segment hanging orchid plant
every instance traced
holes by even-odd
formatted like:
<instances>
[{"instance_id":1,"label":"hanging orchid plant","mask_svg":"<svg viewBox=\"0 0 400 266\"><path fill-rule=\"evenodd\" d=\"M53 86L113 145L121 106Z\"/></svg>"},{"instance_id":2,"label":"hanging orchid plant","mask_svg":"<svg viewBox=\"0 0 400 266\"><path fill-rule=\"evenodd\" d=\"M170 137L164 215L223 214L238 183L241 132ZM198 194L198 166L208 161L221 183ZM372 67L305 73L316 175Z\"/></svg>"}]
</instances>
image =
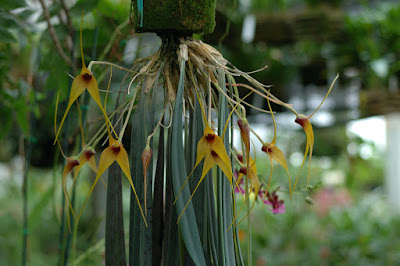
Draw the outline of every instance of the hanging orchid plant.
<instances>
[{"instance_id":1,"label":"hanging orchid plant","mask_svg":"<svg viewBox=\"0 0 400 266\"><path fill-rule=\"evenodd\" d=\"M280 186L292 197L300 188L296 188L299 174L293 186L284 153L275 145L279 132L276 127L274 115L270 102L282 106L295 114L297 123L302 126L307 136L307 143L301 170L308 154L311 161L314 138L310 118L298 114L293 106L278 99L270 90L269 86L261 83L252 77L250 73L243 72L230 64L219 51L202 41L169 32L159 33L163 41L159 51L149 57L136 60L130 70L105 61L92 61L86 68L83 51L81 47L82 71L73 81L67 108L58 129L55 121L55 144L60 139L59 134L66 116L84 90L88 90L104 117L104 121L92 137L82 127L82 139L90 139L77 156L68 157L62 178L63 190L73 217L78 221L84 206L77 217L69 201L69 196L66 179L69 173L76 174L87 161L96 174L96 178L88 194L87 199L100 178L115 161L128 180L132 191L130 224L129 265L136 265L136 261L158 263L164 260L165 265L175 265L179 258L184 260L187 252L195 265L215 264L222 260L227 265L243 264L236 227L236 220L243 207L247 207L246 217L250 223L250 194L255 195L252 207L258 198L274 213L282 213L286 210L282 200L278 199L277 192L269 190L273 172L273 160L283 166L287 174L287 180L279 179ZM127 72L122 83L119 104L113 112L107 112L106 101L102 102L100 93L104 91L107 98L112 76L111 74L107 88L100 90L92 70L95 65L106 65ZM270 142L264 142L247 119L245 105L258 110L245 100L250 93L267 100L269 109L261 111L270 114L274 127L274 139ZM271 167L270 178L266 181L259 178L256 166L257 158L250 155L255 152L250 143L257 140L261 142L263 152L267 153ZM232 140L234 134L241 134L241 145L234 148ZM235 206L235 190L243 197L242 206ZM131 141L130 154L125 150L122 140L128 137ZM98 166L94 160L95 150L102 150ZM106 135L109 146L103 149L99 144ZM132 127L131 136L126 136L126 128L131 121ZM246 97L240 97L239 88L249 91ZM181 250L170 248L180 240ZM235 82L238 77L246 80L246 84ZM138 13L143 6L142 1L138 1ZM142 14L138 17L142 21L147 16ZM238 174L234 178L233 169L237 169ZM123 86L126 78L130 83ZM237 126L233 121L237 116Z\"/></svg>"}]
</instances>

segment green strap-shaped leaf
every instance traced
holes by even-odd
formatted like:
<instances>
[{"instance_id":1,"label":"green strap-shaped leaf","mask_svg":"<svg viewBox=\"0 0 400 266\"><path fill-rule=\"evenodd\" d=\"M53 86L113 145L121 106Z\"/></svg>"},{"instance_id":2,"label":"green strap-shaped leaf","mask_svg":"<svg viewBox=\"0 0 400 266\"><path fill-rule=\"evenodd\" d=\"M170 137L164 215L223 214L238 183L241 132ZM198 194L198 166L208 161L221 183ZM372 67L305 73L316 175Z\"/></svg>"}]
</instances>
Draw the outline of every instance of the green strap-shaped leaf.
<instances>
[{"instance_id":1,"label":"green strap-shaped leaf","mask_svg":"<svg viewBox=\"0 0 400 266\"><path fill-rule=\"evenodd\" d=\"M212 172L209 172L206 177L204 181L210 196L207 200L208 222L209 226L208 230L209 238L210 252L210 256L214 264L215 265L219 265L218 261L218 251L219 243L217 235L218 226L217 222L215 206L214 187L212 176Z\"/></svg>"},{"instance_id":2,"label":"green strap-shaped leaf","mask_svg":"<svg viewBox=\"0 0 400 266\"><path fill-rule=\"evenodd\" d=\"M232 215L233 211L232 210L233 206L232 201L232 189L229 182L228 183L222 171L220 171L222 184L222 198L224 201L224 205L222 206L223 224L223 233L225 244L225 259L226 265L236 265L235 259L235 255L233 235L233 230L227 231L233 219ZM219 98L219 121L220 135L225 124L229 114L227 100L225 96L220 93ZM225 74L221 69L219 72L219 85L226 93L226 89ZM224 144L227 151L231 150L230 149L229 142L230 135L228 131L224 138Z\"/></svg>"},{"instance_id":3,"label":"green strap-shaped leaf","mask_svg":"<svg viewBox=\"0 0 400 266\"><path fill-rule=\"evenodd\" d=\"M172 179L174 194L177 196L183 184L187 177L187 173L185 164L183 140L182 139L182 124L183 102L183 96L185 72L185 62L182 60L180 67L180 76L176 100L173 115L171 145L171 157ZM190 202L187 208L183 214L180 221L179 226L186 248L193 261L197 265L205 265L205 259L200 238L195 215L192 203ZM179 198L177 199L176 204L177 214L180 215L189 199L191 194L188 186L185 186Z\"/></svg>"},{"instance_id":4,"label":"green strap-shaped leaf","mask_svg":"<svg viewBox=\"0 0 400 266\"><path fill-rule=\"evenodd\" d=\"M153 260L152 258L153 265L161 265L162 259L162 252L164 221L163 217L164 213L163 207L164 193L163 184L164 186L164 127L160 127L159 134L159 139L157 160L155 176L154 181L154 188L153 207L152 214L156 219L153 220L152 235L152 244Z\"/></svg>"},{"instance_id":5,"label":"green strap-shaped leaf","mask_svg":"<svg viewBox=\"0 0 400 266\"><path fill-rule=\"evenodd\" d=\"M105 255L106 265L126 265L125 244L123 220L122 199L122 186L121 175L122 177L121 169L118 164L115 163L109 167L107 194L106 223L106 230Z\"/></svg>"},{"instance_id":6,"label":"green strap-shaped leaf","mask_svg":"<svg viewBox=\"0 0 400 266\"><path fill-rule=\"evenodd\" d=\"M145 94L145 86L146 82L143 82L143 86L140 93L139 106L133 116L131 144L131 171L133 174L133 181L136 187L138 198L144 208L144 176L141 158L141 154L145 147L146 143L147 135L153 131L154 125L154 114L156 99L154 94ZM152 251L152 223L153 219L152 210L153 207L152 202L152 163L149 164L147 176L147 214L146 219L148 226L147 228L140 216L140 212L134 195L131 194L131 206L129 244L129 265L152 265L153 254ZM150 145L152 148L152 141Z\"/></svg>"},{"instance_id":7,"label":"green strap-shaped leaf","mask_svg":"<svg viewBox=\"0 0 400 266\"><path fill-rule=\"evenodd\" d=\"M168 131L167 149L166 160L166 173L165 206L165 214L164 237L164 248L163 252L164 264L165 266L170 265L179 265L179 247L177 244L179 240L178 228L177 221L177 214L176 207L173 203L174 199L172 185L172 168L171 159L172 161L171 148L172 130L171 127Z\"/></svg>"},{"instance_id":8,"label":"green strap-shaped leaf","mask_svg":"<svg viewBox=\"0 0 400 266\"><path fill-rule=\"evenodd\" d=\"M130 157L132 178L134 183L139 200L142 206L144 206L143 201L143 191L142 164L140 158L142 152L145 146L145 142L144 129L145 125L144 112L144 96L143 89L140 93L140 97L138 101L138 109L133 113L132 120L131 142L130 149ZM131 192L130 207L129 234L129 265L140 265L139 263L141 254L143 254L142 250L143 246L143 240L141 230L141 223L140 211L132 190ZM136 86L135 90L140 90L140 88Z\"/></svg>"},{"instance_id":9,"label":"green strap-shaped leaf","mask_svg":"<svg viewBox=\"0 0 400 266\"><path fill-rule=\"evenodd\" d=\"M194 106L194 110L190 114L189 132L187 141L185 143L188 148L187 159L187 169L192 169L195 165L196 161L197 149L197 144L203 135L204 130L203 126L202 117L200 106L196 99ZM204 213L204 207L206 194L205 193L205 183L203 182L199 185L195 194L192 199L193 206L196 216L196 220L199 230L199 232L203 246L204 251L207 252L207 247L205 239L207 234L205 225L207 218L207 213ZM189 181L189 186L191 191L193 191L197 185L200 179L202 173L203 165L202 161L196 168L193 172L192 176Z\"/></svg>"}]
</instances>

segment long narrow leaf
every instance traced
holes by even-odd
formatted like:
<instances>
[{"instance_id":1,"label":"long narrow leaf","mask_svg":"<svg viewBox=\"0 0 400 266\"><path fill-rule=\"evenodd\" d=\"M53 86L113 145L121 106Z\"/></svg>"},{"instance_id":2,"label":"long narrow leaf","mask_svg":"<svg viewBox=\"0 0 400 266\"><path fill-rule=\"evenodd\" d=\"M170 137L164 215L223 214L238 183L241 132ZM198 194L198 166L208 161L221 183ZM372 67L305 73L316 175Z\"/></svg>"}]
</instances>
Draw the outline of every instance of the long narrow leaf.
<instances>
[{"instance_id":1,"label":"long narrow leaf","mask_svg":"<svg viewBox=\"0 0 400 266\"><path fill-rule=\"evenodd\" d=\"M132 117L131 148L130 154L131 158L131 171L133 175L133 181L136 187L137 195L142 206L144 206L143 179L143 168L141 160L140 161L142 151L145 147L145 133L144 131L146 122L145 113L145 99L144 88L142 88L140 94L138 109L135 112ZM144 236L144 231L147 230L139 215L140 211L136 201L135 195L131 192L130 208L129 243L129 265L143 265L144 245L145 241ZM138 86L136 89L140 89Z\"/></svg>"},{"instance_id":2,"label":"long narrow leaf","mask_svg":"<svg viewBox=\"0 0 400 266\"><path fill-rule=\"evenodd\" d=\"M183 102L184 79L185 75L185 62L182 60L180 68L180 77L176 100L173 114L171 148L171 163L173 187L176 196L177 196L183 184L187 177L187 173L185 165L184 150L182 136L182 124ZM182 216L179 226L187 250L193 261L196 265L205 265L205 260L203 251L201 247L201 243L193 206L190 201L189 204ZM185 186L182 191L181 196L177 199L176 204L177 213L180 214L190 197L190 192L188 186Z\"/></svg>"},{"instance_id":3,"label":"long narrow leaf","mask_svg":"<svg viewBox=\"0 0 400 266\"><path fill-rule=\"evenodd\" d=\"M153 220L152 233L152 237L153 265L161 265L162 257L162 251L164 219L163 205L164 195L164 191L163 187L164 183L164 127L161 126L159 136L158 152L154 185L153 210L152 215L157 218Z\"/></svg>"},{"instance_id":4,"label":"long narrow leaf","mask_svg":"<svg viewBox=\"0 0 400 266\"><path fill-rule=\"evenodd\" d=\"M172 130L171 127L168 131L167 151L166 158L167 159L166 166L166 192L165 200L166 204L165 209L165 216L164 239L164 254L163 252L164 264L165 266L172 265L179 265L179 247L177 244L179 240L178 235L177 213L175 205L173 205L174 197L173 198L172 179L172 166L171 159L172 161L171 148Z\"/></svg>"},{"instance_id":5,"label":"long narrow leaf","mask_svg":"<svg viewBox=\"0 0 400 266\"><path fill-rule=\"evenodd\" d=\"M123 219L122 200L122 181L121 179L122 173L121 169L118 164L115 163L109 167L108 174L107 197L106 222L106 240L105 247L106 265L126 265L125 243Z\"/></svg>"}]
</instances>

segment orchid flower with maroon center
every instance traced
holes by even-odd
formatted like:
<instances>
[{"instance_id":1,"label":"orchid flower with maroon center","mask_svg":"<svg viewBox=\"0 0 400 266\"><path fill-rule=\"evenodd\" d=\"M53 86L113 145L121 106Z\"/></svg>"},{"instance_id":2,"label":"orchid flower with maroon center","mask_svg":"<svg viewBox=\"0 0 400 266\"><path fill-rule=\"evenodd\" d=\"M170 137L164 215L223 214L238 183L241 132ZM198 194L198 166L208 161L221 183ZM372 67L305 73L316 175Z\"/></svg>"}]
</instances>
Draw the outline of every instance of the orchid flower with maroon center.
<instances>
[{"instance_id":1,"label":"orchid flower with maroon center","mask_svg":"<svg viewBox=\"0 0 400 266\"><path fill-rule=\"evenodd\" d=\"M85 147L81 153L82 154L78 157L74 156L67 158L67 162L63 171L62 184L64 195L66 199L66 204L69 206L74 217L76 219L74 211L70 202L69 195L69 194L66 187L67 178L69 173L73 170L74 170L73 183L75 182L75 179L78 174L83 166L88 162L90 167L93 171L97 172L97 166L94 158L95 152L92 147Z\"/></svg>"},{"instance_id":2,"label":"orchid flower with maroon center","mask_svg":"<svg viewBox=\"0 0 400 266\"><path fill-rule=\"evenodd\" d=\"M234 157L237 163L239 164L240 168L238 176L236 180L236 185L244 195L245 193L247 197L244 199L244 203L239 210L235 216L231 224L228 229L232 226L240 214L248 199L249 201L250 193L246 194L246 191L254 192L255 199L251 207L248 211L245 216L238 224L240 224L250 213L254 206L261 187L258 177L256 165L254 161L250 156L248 162L249 166L243 163L243 155L240 153L236 153ZM247 181L243 190L239 185L243 182L243 175L247 176L248 180L251 182L250 186L250 190L247 186Z\"/></svg>"},{"instance_id":3,"label":"orchid flower with maroon center","mask_svg":"<svg viewBox=\"0 0 400 266\"><path fill-rule=\"evenodd\" d=\"M79 157L73 156L66 158L66 163L63 172L62 181L62 185L64 196L66 200L66 209L68 207L76 221L76 216L71 203L67 189L67 178L69 173L73 172L73 184L77 175L80 171L83 166L88 162L91 168L97 173L97 167L94 159L95 151L90 147L85 147L81 152ZM67 215L69 229L71 230L70 223L69 211L68 210ZM65 156L63 153L62 151L62 155Z\"/></svg>"},{"instance_id":4,"label":"orchid flower with maroon center","mask_svg":"<svg viewBox=\"0 0 400 266\"><path fill-rule=\"evenodd\" d=\"M267 100L270 112L273 120L274 128L274 137L272 141L273 142L267 143L268 142L263 143L262 151L268 154L268 156L270 163L271 169L270 176L267 188L267 192L269 189L272 178L273 172L273 160L274 160L284 167L287 173L289 182L289 186L290 196L292 195L291 188L291 183L290 174L289 174L287 162L283 153L279 148L275 146L276 138L276 124L273 112L269 101L267 97Z\"/></svg>"},{"instance_id":5,"label":"orchid flower with maroon center","mask_svg":"<svg viewBox=\"0 0 400 266\"><path fill-rule=\"evenodd\" d=\"M130 170L128 155L125 149L120 141L114 139L109 131L109 146L105 149L103 151L100 157L99 165L96 177L94 182L90 190L81 210L78 218L78 222L87 201L94 188L102 174L116 161L127 178L131 186L134 193L141 213L145 224L147 225L146 219L136 192L135 187L132 181Z\"/></svg>"},{"instance_id":6,"label":"orchid flower with maroon center","mask_svg":"<svg viewBox=\"0 0 400 266\"><path fill-rule=\"evenodd\" d=\"M66 159L66 163L64 167L62 178L62 184L64 196L66 200L66 204L68 205L75 219L76 219L76 217L70 201L69 196L67 192L66 185L66 181L69 173L76 167L80 165L80 162L76 156L72 156L67 158ZM68 213L68 222L69 220L69 210Z\"/></svg>"},{"instance_id":7,"label":"orchid flower with maroon center","mask_svg":"<svg viewBox=\"0 0 400 266\"><path fill-rule=\"evenodd\" d=\"M82 67L81 72L73 81L70 93L68 104L58 130L55 136L55 139L53 145L55 144L57 140L62 127L68 113L73 104L83 92L87 89L89 93L95 101L102 111L106 118L106 122L109 123L109 121L104 108L103 107L100 98L98 86L97 81L93 74L87 69L84 58L82 42L82 31L83 13L82 15L80 33L80 43L82 62Z\"/></svg>"},{"instance_id":8,"label":"orchid flower with maroon center","mask_svg":"<svg viewBox=\"0 0 400 266\"><path fill-rule=\"evenodd\" d=\"M205 124L205 128L203 136L200 139L197 145L197 154L196 161L195 165L187 178L183 184L180 191L176 197L174 203L175 204L183 189L193 172L204 158L203 168L201 176L198 183L192 193L190 198L178 218L177 223L179 223L179 221L188 206L200 184L203 180L206 175L216 163L220 168L227 178L232 188L233 188L232 182L232 178L233 174L232 171L231 160L227 153L224 143L222 138L216 134L214 130L210 127L211 121L211 105L209 105L208 115L208 119L207 119L202 103L196 89L196 95L201 109L203 120ZM209 99L211 102L211 92L209 92ZM191 71L192 79L194 74ZM225 133L225 129L223 135L223 137Z\"/></svg>"},{"instance_id":9,"label":"orchid flower with maroon center","mask_svg":"<svg viewBox=\"0 0 400 266\"><path fill-rule=\"evenodd\" d=\"M246 175L249 179L251 183L251 185L250 190L255 192L256 196L258 194L260 187L260 183L258 177L256 165L254 160L250 157L249 158L249 167L245 166L242 166L239 171L238 182L240 183L242 180L243 175ZM237 158L240 160L240 157ZM242 163L244 162L242 161L241 161Z\"/></svg>"},{"instance_id":10,"label":"orchid flower with maroon center","mask_svg":"<svg viewBox=\"0 0 400 266\"><path fill-rule=\"evenodd\" d=\"M197 148L197 157L195 165L193 169L184 183L179 193L176 197L174 204L182 191L188 180L191 175L200 162L204 159L203 170L199 181L197 185L193 191L191 196L178 219L178 223L182 216L198 187L203 180L206 175L215 164L217 164L223 172L229 181L232 187L232 173L231 160L226 151L223 141L220 136L216 135L214 131L207 124L205 129L204 134L198 143Z\"/></svg>"},{"instance_id":11,"label":"orchid flower with maroon center","mask_svg":"<svg viewBox=\"0 0 400 266\"><path fill-rule=\"evenodd\" d=\"M69 173L74 169L74 174L73 183L75 182L75 178L80 171L83 166L88 162L93 171L97 172L97 168L96 163L94 157L95 153L94 149L89 146L86 146L84 139L82 124L81 116L80 116L80 128L82 135L82 141L83 149L78 156L72 156L67 158L63 152L60 144L58 139L55 140L59 146L61 153L66 160L66 163L63 171L62 180L62 185L64 196L66 200L66 205L71 211L76 220L76 217L70 201L68 192L66 186L67 178ZM57 98L54 119L54 132L56 133L57 126L57 122L56 118L57 116L58 104L60 92L59 91ZM69 219L69 210L67 213L68 219L68 224L70 228ZM80 115L82 114L79 112Z\"/></svg>"},{"instance_id":12,"label":"orchid flower with maroon center","mask_svg":"<svg viewBox=\"0 0 400 266\"><path fill-rule=\"evenodd\" d=\"M325 97L321 102L317 108L310 116L306 116L301 114L297 115L295 122L300 125L303 129L306 135L306 148L301 166L297 177L294 186L292 190L294 191L298 181L299 177L308 154L309 154L309 162L308 173L306 190L308 187L310 176L310 171L312 155L314 142L314 136L312 124L310 123L309 119L316 113L328 96L334 85L339 76L340 75L337 75L331 84L331 85Z\"/></svg>"},{"instance_id":13,"label":"orchid flower with maroon center","mask_svg":"<svg viewBox=\"0 0 400 266\"><path fill-rule=\"evenodd\" d=\"M103 151L100 157L99 165L96 177L94 182L81 209L78 219L78 223L80 218L80 217L88 199L102 174L116 161L127 178L131 186L134 193L142 216L145 224L147 228L147 224L146 219L144 214L131 177L128 155L120 140L117 140L112 136L112 132L116 134L110 122L106 120L106 124L109 142L109 146L105 149ZM106 96L107 98L109 86L111 82L112 72L111 72ZM120 133L120 138L121 140L123 133L123 129ZM104 113L107 119L106 113L104 108ZM113 131L111 132L110 127Z\"/></svg>"}]
</instances>

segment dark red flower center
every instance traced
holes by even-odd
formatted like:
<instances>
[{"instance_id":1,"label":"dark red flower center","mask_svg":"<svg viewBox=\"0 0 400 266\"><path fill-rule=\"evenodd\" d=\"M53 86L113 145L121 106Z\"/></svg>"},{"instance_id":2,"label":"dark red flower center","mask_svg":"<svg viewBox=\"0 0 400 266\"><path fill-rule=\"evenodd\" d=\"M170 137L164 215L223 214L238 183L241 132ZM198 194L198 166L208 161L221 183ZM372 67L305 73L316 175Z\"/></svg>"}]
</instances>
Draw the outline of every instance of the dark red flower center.
<instances>
[{"instance_id":1,"label":"dark red flower center","mask_svg":"<svg viewBox=\"0 0 400 266\"><path fill-rule=\"evenodd\" d=\"M92 75L88 73L86 73L82 75L83 79L86 81L90 81L92 79Z\"/></svg>"},{"instance_id":2,"label":"dark red flower center","mask_svg":"<svg viewBox=\"0 0 400 266\"><path fill-rule=\"evenodd\" d=\"M213 150L211 150L211 155L214 157L218 157L218 154Z\"/></svg>"},{"instance_id":3,"label":"dark red flower center","mask_svg":"<svg viewBox=\"0 0 400 266\"><path fill-rule=\"evenodd\" d=\"M264 145L261 149L262 151L268 153L269 154L273 152L272 148L265 146Z\"/></svg>"},{"instance_id":4,"label":"dark red flower center","mask_svg":"<svg viewBox=\"0 0 400 266\"><path fill-rule=\"evenodd\" d=\"M89 159L94 155L95 155L95 151L93 150L86 150L84 153L85 157Z\"/></svg>"},{"instance_id":5,"label":"dark red flower center","mask_svg":"<svg viewBox=\"0 0 400 266\"><path fill-rule=\"evenodd\" d=\"M307 118L303 118L297 117L295 120L296 123L303 127L304 127L305 124L308 119Z\"/></svg>"},{"instance_id":6,"label":"dark red flower center","mask_svg":"<svg viewBox=\"0 0 400 266\"><path fill-rule=\"evenodd\" d=\"M72 169L80 164L79 160L75 159L67 159L67 163L66 166L68 170L69 173Z\"/></svg>"},{"instance_id":7,"label":"dark red flower center","mask_svg":"<svg viewBox=\"0 0 400 266\"><path fill-rule=\"evenodd\" d=\"M209 133L205 135L205 137L207 141L211 141L214 140L215 136L215 134Z\"/></svg>"},{"instance_id":8,"label":"dark red flower center","mask_svg":"<svg viewBox=\"0 0 400 266\"><path fill-rule=\"evenodd\" d=\"M78 165L80 165L80 164L79 160L72 160L67 163L72 167L70 168L72 168Z\"/></svg>"},{"instance_id":9,"label":"dark red flower center","mask_svg":"<svg viewBox=\"0 0 400 266\"><path fill-rule=\"evenodd\" d=\"M113 144L111 147L114 153L119 153L121 148L119 145Z\"/></svg>"},{"instance_id":10,"label":"dark red flower center","mask_svg":"<svg viewBox=\"0 0 400 266\"><path fill-rule=\"evenodd\" d=\"M242 167L241 169L240 167L239 173L241 173L245 175L247 175L247 168Z\"/></svg>"}]
</instances>

